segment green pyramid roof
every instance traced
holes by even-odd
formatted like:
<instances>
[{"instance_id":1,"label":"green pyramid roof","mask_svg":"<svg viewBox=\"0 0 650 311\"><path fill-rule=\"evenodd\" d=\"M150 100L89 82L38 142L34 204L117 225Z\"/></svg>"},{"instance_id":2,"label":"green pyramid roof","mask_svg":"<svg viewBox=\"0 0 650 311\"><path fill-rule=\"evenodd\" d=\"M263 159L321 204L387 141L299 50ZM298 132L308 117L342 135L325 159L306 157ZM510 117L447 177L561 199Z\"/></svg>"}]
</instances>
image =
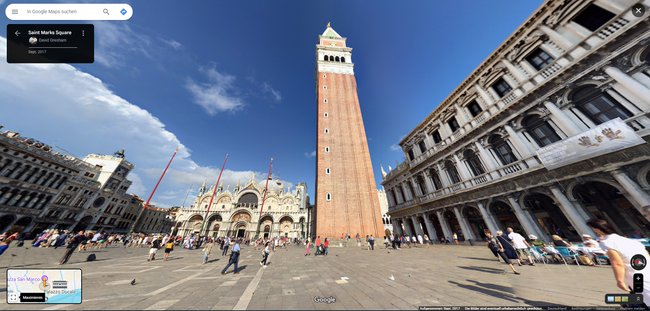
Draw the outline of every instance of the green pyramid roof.
<instances>
[{"instance_id":1,"label":"green pyramid roof","mask_svg":"<svg viewBox=\"0 0 650 311\"><path fill-rule=\"evenodd\" d=\"M323 33L322 36L326 37L335 38L343 38L332 28L329 22L326 29Z\"/></svg>"}]
</instances>

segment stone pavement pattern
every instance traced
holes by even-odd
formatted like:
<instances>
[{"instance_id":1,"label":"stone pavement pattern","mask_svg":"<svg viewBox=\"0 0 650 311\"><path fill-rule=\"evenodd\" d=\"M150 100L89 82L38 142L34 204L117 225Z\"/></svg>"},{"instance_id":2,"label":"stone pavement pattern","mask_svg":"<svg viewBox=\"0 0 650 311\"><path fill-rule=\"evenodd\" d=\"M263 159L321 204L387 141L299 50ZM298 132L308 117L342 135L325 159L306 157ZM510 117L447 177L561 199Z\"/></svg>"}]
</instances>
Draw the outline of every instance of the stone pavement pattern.
<instances>
[{"instance_id":1,"label":"stone pavement pattern","mask_svg":"<svg viewBox=\"0 0 650 311\"><path fill-rule=\"evenodd\" d=\"M79 305L6 305L6 268L58 268L57 261L65 250L10 248L0 259L0 309L12 310L31 309L55 310L86 309L231 309L235 308L262 309L414 309L418 306L483 305L541 305L566 304L583 306L604 305L604 293L618 293L610 267L582 267L551 264L520 267L521 276L513 275L505 264L498 263L486 247L452 246L437 246L387 251L381 247L373 252L354 247L332 248L328 257L303 257L304 247L289 246L288 250L280 249L271 255L268 268L260 268L261 251L256 251L251 247L243 247L240 263L241 273L221 275L220 271L228 260L215 250L209 264L201 265L201 250L176 249L167 263L162 261L146 262L147 249L106 248L96 251L98 260L94 262L83 262L88 253L75 253L66 268L83 268L83 303ZM336 298L336 302L330 304L313 302L315 296ZM134 278L137 283L133 286L128 283Z\"/></svg>"}]
</instances>

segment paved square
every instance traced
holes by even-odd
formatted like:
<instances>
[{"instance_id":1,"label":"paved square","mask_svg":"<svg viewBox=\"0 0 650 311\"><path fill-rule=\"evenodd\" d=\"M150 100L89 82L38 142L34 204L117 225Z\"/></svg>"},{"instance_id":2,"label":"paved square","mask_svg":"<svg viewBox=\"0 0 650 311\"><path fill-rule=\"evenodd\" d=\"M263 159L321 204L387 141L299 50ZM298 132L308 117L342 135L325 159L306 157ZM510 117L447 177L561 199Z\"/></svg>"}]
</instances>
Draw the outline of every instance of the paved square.
<instances>
[{"instance_id":1,"label":"paved square","mask_svg":"<svg viewBox=\"0 0 650 311\"><path fill-rule=\"evenodd\" d=\"M303 256L304 248L294 246L271 253L267 269L260 266L261 252L244 245L240 259L241 273L221 275L220 271L228 260L215 250L208 264L201 265L201 250L176 249L167 263L162 261L146 262L147 249L108 248L95 251L98 260L94 262L83 262L88 253L75 253L67 267L83 269L83 303L79 305L6 305L6 268L55 268L65 249L11 248L0 258L2 273L0 281L0 299L4 309L16 310L25 309L143 309L150 310L175 309L414 309L418 306L483 305L572 305L585 306L604 305L604 293L618 293L610 267L583 267L552 264L519 267L520 275L513 275L505 264L497 262L485 246L437 246L396 250L377 249L373 252L354 247L332 248L328 257ZM136 285L129 284L135 277ZM320 302L315 302L315 297L321 297Z\"/></svg>"}]
</instances>

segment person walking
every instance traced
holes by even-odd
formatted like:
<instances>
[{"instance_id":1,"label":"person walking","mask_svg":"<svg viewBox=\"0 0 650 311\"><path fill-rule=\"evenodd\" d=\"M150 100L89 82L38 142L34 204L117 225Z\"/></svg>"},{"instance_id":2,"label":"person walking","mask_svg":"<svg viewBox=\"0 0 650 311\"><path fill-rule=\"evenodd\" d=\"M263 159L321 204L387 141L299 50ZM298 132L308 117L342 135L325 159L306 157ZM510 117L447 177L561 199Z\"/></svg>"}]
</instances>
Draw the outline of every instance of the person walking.
<instances>
[{"instance_id":1,"label":"person walking","mask_svg":"<svg viewBox=\"0 0 650 311\"><path fill-rule=\"evenodd\" d=\"M330 242L328 239L329 238L325 238L323 245L323 249L325 257L327 255L328 255L329 246Z\"/></svg>"},{"instance_id":2,"label":"person walking","mask_svg":"<svg viewBox=\"0 0 650 311\"><path fill-rule=\"evenodd\" d=\"M260 262L260 265L264 267L265 269L267 266L267 262L270 252L270 247L269 242L267 242L263 251L263 258Z\"/></svg>"},{"instance_id":3,"label":"person walking","mask_svg":"<svg viewBox=\"0 0 650 311\"><path fill-rule=\"evenodd\" d=\"M368 238L369 246L370 250L374 251L374 249L375 239L373 235L370 235L369 240Z\"/></svg>"},{"instance_id":4,"label":"person walking","mask_svg":"<svg viewBox=\"0 0 650 311\"><path fill-rule=\"evenodd\" d=\"M632 266L633 261L643 261L646 263L650 261L650 255L642 243L638 241L618 235L611 224L605 220L593 218L586 222L590 226L599 239L599 243L602 250L606 251L609 258L616 282L617 287L626 292L630 293L634 293L634 283L633 278L635 274L643 274L643 301L646 306L650 306L650 269L635 270ZM641 257L643 258L640 260L636 258Z\"/></svg>"},{"instance_id":5,"label":"person walking","mask_svg":"<svg viewBox=\"0 0 650 311\"><path fill-rule=\"evenodd\" d=\"M228 252L228 249L230 245L230 237L226 237L224 241L223 247L222 256L226 256Z\"/></svg>"},{"instance_id":6,"label":"person walking","mask_svg":"<svg viewBox=\"0 0 650 311\"><path fill-rule=\"evenodd\" d=\"M516 253L513 254L514 248L508 257L506 253L507 246L502 243L500 239L493 237L491 232L489 230L485 230L486 239L488 240L487 246L492 252L497 254L503 259L505 263L509 265L514 274L518 275L520 274L514 267L510 261L510 257L515 256L516 258ZM512 248L508 242L504 243ZM497 231L497 235L499 236L500 231Z\"/></svg>"},{"instance_id":7,"label":"person walking","mask_svg":"<svg viewBox=\"0 0 650 311\"><path fill-rule=\"evenodd\" d=\"M506 236L504 236L502 231L498 230L497 232L496 230L496 237L497 241L501 244L501 248L506 255L508 259L516 260L519 266L522 266L521 260L520 260L515 248L513 246ZM510 262L509 260L508 263Z\"/></svg>"},{"instance_id":8,"label":"person walking","mask_svg":"<svg viewBox=\"0 0 650 311\"><path fill-rule=\"evenodd\" d=\"M169 239L165 245L164 256L164 261L168 261L168 258L171 252L173 251L174 247L174 241L173 239Z\"/></svg>"},{"instance_id":9,"label":"person walking","mask_svg":"<svg viewBox=\"0 0 650 311\"><path fill-rule=\"evenodd\" d=\"M226 274L227 269L232 265L234 265L234 274L238 274L239 273L238 268L238 262L241 248L240 250L239 240L235 240L234 244L232 248L228 264L226 266L221 272L221 274Z\"/></svg>"},{"instance_id":10,"label":"person walking","mask_svg":"<svg viewBox=\"0 0 650 311\"><path fill-rule=\"evenodd\" d=\"M155 256L157 252L161 247L161 239L155 238L157 239L153 240L151 247L149 251L148 262L150 261L154 261L155 260Z\"/></svg>"},{"instance_id":11,"label":"person walking","mask_svg":"<svg viewBox=\"0 0 650 311\"><path fill-rule=\"evenodd\" d=\"M79 231L77 235L73 236L69 242L68 243L66 251L61 259L59 263L61 265L65 264L70 258L72 254L80 245L86 238L82 229L81 231Z\"/></svg>"},{"instance_id":12,"label":"person walking","mask_svg":"<svg viewBox=\"0 0 650 311\"><path fill-rule=\"evenodd\" d=\"M531 246L529 244L522 235L513 231L512 227L508 227L506 230L508 234L508 238L511 240L520 260L523 258L527 258L530 266L534 266L535 264L532 258L529 250Z\"/></svg>"},{"instance_id":13,"label":"person walking","mask_svg":"<svg viewBox=\"0 0 650 311\"><path fill-rule=\"evenodd\" d=\"M213 243L211 242L209 243L205 243L205 245L203 249L203 264L206 264L208 261L209 256L211 253L213 247Z\"/></svg>"},{"instance_id":14,"label":"person walking","mask_svg":"<svg viewBox=\"0 0 650 311\"><path fill-rule=\"evenodd\" d=\"M459 245L458 237L457 233L453 233L453 240L456 245Z\"/></svg>"},{"instance_id":15,"label":"person walking","mask_svg":"<svg viewBox=\"0 0 650 311\"><path fill-rule=\"evenodd\" d=\"M315 245L316 249L315 256L323 254L321 252L320 246L321 244L320 236L317 236L317 239L315 241Z\"/></svg>"},{"instance_id":16,"label":"person walking","mask_svg":"<svg viewBox=\"0 0 650 311\"><path fill-rule=\"evenodd\" d=\"M305 255L303 256L309 256L310 254L311 242L308 238L306 241Z\"/></svg>"}]
</instances>

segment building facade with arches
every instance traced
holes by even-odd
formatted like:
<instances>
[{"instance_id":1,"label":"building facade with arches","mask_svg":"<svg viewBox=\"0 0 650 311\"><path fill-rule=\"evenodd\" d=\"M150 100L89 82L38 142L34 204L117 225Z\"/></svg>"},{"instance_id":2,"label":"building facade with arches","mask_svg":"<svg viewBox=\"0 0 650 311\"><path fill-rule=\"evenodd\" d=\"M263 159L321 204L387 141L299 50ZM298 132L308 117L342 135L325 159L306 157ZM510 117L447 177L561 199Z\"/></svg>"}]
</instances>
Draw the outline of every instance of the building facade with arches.
<instances>
[{"instance_id":1,"label":"building facade with arches","mask_svg":"<svg viewBox=\"0 0 650 311\"><path fill-rule=\"evenodd\" d=\"M208 206L214 189L207 189L204 184L199 190L198 195L190 207L182 207L177 211L175 224L172 228L172 235L188 236L192 234L213 237L223 237L227 236L240 238L273 237L306 238L310 236L312 223L307 190L305 183L299 183L293 191L283 188L279 181L269 182L269 190L264 202L263 211L262 205L264 186L260 186L256 181L250 180L246 186L238 185L232 190L219 188L209 210Z\"/></svg>"},{"instance_id":2,"label":"building facade with arches","mask_svg":"<svg viewBox=\"0 0 650 311\"><path fill-rule=\"evenodd\" d=\"M630 236L650 236L650 20L633 16L632 7L640 1L616 0L606 1L547 1L486 59L428 116L400 142L406 159L386 175L382 183L386 191L391 219L396 231L407 235L427 234L434 239L451 239L455 233L460 239L483 240L485 230L504 230L507 226L526 235L533 234L548 241L554 233L570 240L579 240L582 234L594 234L585 221L596 216L610 221L619 233ZM594 149L610 140L618 139L622 132L640 142L591 156L559 153L558 161L578 160L555 168L544 155L556 147L575 145ZM650 1L641 1L648 8Z\"/></svg>"},{"instance_id":3,"label":"building facade with arches","mask_svg":"<svg viewBox=\"0 0 650 311\"><path fill-rule=\"evenodd\" d=\"M132 220L125 219L125 208L129 205L132 196L126 192L132 183L127 176L134 166L124 158L123 151L112 155L102 155L90 154L82 159L56 152L48 145L32 138L24 137L13 131L0 132L0 232L8 231L12 232L39 233L46 229L75 230L105 230L111 232L126 231Z\"/></svg>"}]
</instances>

